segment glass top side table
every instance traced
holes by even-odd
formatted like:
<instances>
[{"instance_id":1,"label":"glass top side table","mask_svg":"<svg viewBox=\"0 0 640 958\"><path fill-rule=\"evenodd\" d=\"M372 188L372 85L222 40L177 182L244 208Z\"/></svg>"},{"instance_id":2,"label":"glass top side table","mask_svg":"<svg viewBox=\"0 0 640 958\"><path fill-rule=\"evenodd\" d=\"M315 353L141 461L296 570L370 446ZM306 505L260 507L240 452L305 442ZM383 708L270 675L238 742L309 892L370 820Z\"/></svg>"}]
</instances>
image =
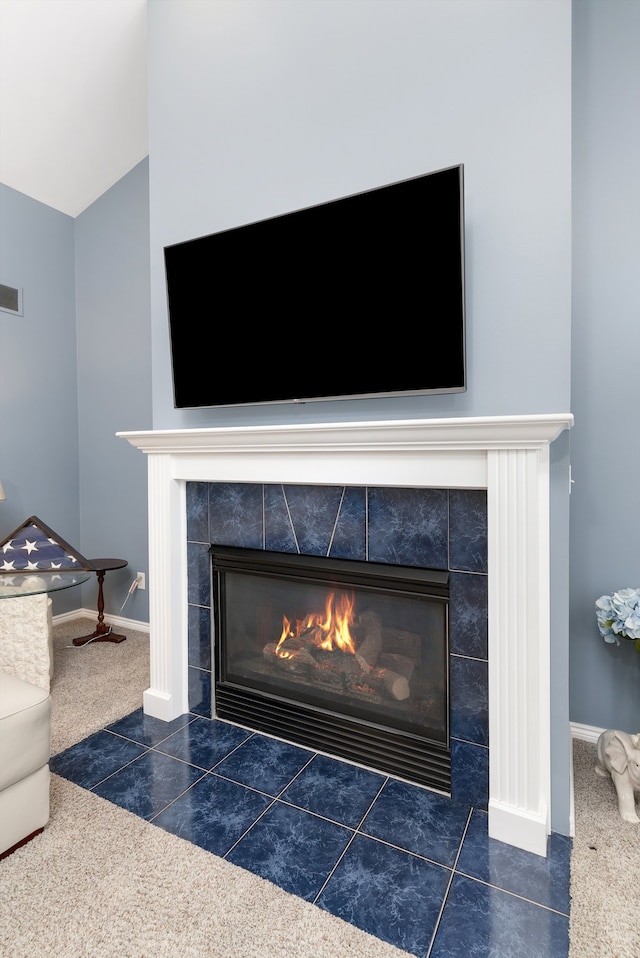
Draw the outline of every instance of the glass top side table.
<instances>
[{"instance_id":1,"label":"glass top side table","mask_svg":"<svg viewBox=\"0 0 640 958\"><path fill-rule=\"evenodd\" d=\"M0 598L16 598L58 591L87 582L91 578L92 572L83 570L81 571L51 571L31 573L8 573L0 572Z\"/></svg>"}]
</instances>

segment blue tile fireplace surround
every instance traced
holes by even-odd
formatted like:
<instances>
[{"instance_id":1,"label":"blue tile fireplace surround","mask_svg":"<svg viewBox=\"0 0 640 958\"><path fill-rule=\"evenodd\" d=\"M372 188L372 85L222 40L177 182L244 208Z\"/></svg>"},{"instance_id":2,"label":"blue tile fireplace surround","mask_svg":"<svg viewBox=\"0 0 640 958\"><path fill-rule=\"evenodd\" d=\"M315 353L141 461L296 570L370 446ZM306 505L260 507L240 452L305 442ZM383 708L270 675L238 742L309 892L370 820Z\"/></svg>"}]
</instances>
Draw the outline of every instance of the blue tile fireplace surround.
<instances>
[{"instance_id":1,"label":"blue tile fireplace surround","mask_svg":"<svg viewBox=\"0 0 640 958\"><path fill-rule=\"evenodd\" d=\"M210 544L445 570L450 572L450 726L453 799L487 810L488 794L487 535L486 491L482 490L351 487L188 482L187 487L187 531L189 642L189 709L196 714L211 719L212 662L211 641Z\"/></svg>"}]
</instances>

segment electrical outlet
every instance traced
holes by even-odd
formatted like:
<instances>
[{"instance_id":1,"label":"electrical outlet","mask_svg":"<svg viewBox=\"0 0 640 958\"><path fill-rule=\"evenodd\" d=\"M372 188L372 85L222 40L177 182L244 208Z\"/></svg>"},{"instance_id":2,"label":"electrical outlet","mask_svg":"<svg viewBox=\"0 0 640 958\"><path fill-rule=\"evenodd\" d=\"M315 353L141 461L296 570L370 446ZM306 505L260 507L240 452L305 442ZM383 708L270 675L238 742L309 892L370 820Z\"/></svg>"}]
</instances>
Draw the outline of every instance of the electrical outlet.
<instances>
[{"instance_id":1,"label":"electrical outlet","mask_svg":"<svg viewBox=\"0 0 640 958\"><path fill-rule=\"evenodd\" d=\"M146 588L145 574L142 572L137 572L136 578L138 583L137 588L141 590L145 590Z\"/></svg>"}]
</instances>

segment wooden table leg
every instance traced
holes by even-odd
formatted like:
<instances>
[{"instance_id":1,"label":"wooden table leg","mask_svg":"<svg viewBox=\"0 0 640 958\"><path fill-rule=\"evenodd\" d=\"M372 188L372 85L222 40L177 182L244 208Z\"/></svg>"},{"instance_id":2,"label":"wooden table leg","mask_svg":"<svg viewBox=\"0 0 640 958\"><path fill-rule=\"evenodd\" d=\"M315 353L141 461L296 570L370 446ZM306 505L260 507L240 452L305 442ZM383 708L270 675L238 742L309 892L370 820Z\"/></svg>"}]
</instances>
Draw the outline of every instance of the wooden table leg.
<instances>
[{"instance_id":1,"label":"wooden table leg","mask_svg":"<svg viewBox=\"0 0 640 958\"><path fill-rule=\"evenodd\" d=\"M103 585L105 574L105 570L97 570L98 588L98 598L97 602L98 618L97 626L95 631L89 635L74 638L72 641L75 646L82 646L90 642L103 641L118 643L126 640L126 636L112 632L110 627L104 623L104 606Z\"/></svg>"}]
</instances>

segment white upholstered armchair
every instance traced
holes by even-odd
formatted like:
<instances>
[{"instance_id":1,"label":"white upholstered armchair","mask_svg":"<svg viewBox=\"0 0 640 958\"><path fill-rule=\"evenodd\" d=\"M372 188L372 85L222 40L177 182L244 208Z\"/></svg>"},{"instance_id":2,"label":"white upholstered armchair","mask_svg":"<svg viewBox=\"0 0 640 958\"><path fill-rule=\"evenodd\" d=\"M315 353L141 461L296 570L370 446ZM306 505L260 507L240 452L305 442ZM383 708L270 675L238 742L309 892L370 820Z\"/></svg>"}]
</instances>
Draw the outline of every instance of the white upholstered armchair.
<instances>
[{"instance_id":1,"label":"white upholstered armchair","mask_svg":"<svg viewBox=\"0 0 640 958\"><path fill-rule=\"evenodd\" d=\"M52 668L51 641L51 601L47 595L35 595L30 597L14 598L0 603L0 859L9 854L41 831L49 820L50 775L49 770L51 701L49 691Z\"/></svg>"}]
</instances>

